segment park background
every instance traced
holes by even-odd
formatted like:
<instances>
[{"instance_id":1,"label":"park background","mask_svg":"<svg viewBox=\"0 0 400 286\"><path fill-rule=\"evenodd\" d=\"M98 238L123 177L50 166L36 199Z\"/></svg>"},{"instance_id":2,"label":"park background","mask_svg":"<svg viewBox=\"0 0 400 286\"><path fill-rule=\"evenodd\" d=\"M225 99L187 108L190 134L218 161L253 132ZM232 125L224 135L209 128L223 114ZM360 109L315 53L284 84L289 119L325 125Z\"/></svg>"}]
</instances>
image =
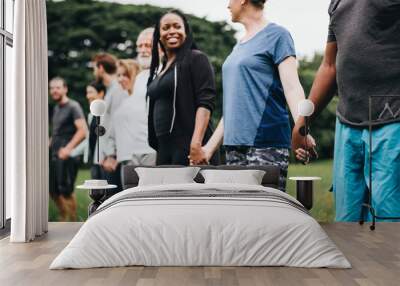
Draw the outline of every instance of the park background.
<instances>
[{"instance_id":1,"label":"park background","mask_svg":"<svg viewBox=\"0 0 400 286\"><path fill-rule=\"evenodd\" d=\"M93 78L90 62L93 55L102 51L111 53L120 58L136 58L135 44L138 33L146 27L153 26L160 15L171 8L180 8L171 4L169 8L146 5L137 5L121 3L87 0L69 0L65 1L47 0L48 35L49 78L57 75L65 78L69 86L69 96L79 102L87 115L89 109L85 94L85 87ZM328 191L331 187L335 115L337 103L336 97L311 127L312 135L317 139L319 159L306 166L297 163L292 159L289 168L289 176L319 176L323 179L316 183L314 207L310 213L317 219L322 222L332 221L334 217L334 209L332 193ZM201 50L207 54L215 69L218 95L217 102L217 108L213 115L213 122L217 123L221 115L222 98L221 67L225 59L230 53L242 31L239 27L226 20L210 20L206 17L200 17L189 14L188 17L193 30L195 40ZM310 50L304 44L298 57L300 80L307 96L309 94L315 74L321 62L323 47L318 46L316 50ZM75 189L78 205L78 220L83 221L87 219L87 207L91 200L88 195L88 191L84 191ZM77 186L90 177L89 167L82 164L76 182ZM58 221L58 213L54 203L50 200L49 209L49 221ZM287 190L291 195L295 195L295 183L289 180ZM51 115L54 104L50 98L49 113ZM304 31L304 37L308 37L314 31ZM315 25L326 25L321 20ZM228 0L215 0L223 2L227 5ZM315 2L320 0L306 0L306 2ZM270 0L271 5L278 0ZM279 17L275 21L280 24ZM296 47L297 42L294 36ZM291 31L290 27L285 26Z\"/></svg>"}]
</instances>

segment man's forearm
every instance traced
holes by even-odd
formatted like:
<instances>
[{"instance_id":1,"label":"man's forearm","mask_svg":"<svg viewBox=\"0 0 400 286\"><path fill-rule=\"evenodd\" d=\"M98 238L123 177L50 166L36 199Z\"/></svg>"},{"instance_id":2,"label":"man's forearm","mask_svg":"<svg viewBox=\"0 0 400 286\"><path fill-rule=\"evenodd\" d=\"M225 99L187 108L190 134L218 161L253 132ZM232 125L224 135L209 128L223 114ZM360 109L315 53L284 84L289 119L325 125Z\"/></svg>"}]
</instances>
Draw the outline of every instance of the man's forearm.
<instances>
[{"instance_id":1,"label":"man's forearm","mask_svg":"<svg viewBox=\"0 0 400 286\"><path fill-rule=\"evenodd\" d=\"M329 103L335 94L337 90L336 79L336 66L332 65L323 64L319 69L316 76L315 80L310 92L309 99L313 102L315 106L315 110L312 116L311 115L311 120L319 115L322 111Z\"/></svg>"},{"instance_id":2,"label":"man's forearm","mask_svg":"<svg viewBox=\"0 0 400 286\"><path fill-rule=\"evenodd\" d=\"M85 139L86 135L86 129L82 128L77 130L72 138L65 147L66 148L70 150L74 149L77 145Z\"/></svg>"}]
</instances>

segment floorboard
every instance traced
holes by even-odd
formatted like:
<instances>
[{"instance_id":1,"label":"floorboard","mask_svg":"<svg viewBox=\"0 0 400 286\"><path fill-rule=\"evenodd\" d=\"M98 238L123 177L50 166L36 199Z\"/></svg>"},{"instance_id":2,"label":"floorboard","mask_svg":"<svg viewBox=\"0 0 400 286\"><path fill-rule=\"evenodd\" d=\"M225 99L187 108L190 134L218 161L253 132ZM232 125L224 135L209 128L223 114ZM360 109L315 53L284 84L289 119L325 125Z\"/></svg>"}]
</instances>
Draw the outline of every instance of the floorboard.
<instances>
[{"instance_id":1,"label":"floorboard","mask_svg":"<svg viewBox=\"0 0 400 286\"><path fill-rule=\"evenodd\" d=\"M132 267L77 270L62 270L52 271L48 270L50 263L67 244L79 229L83 223L49 223L49 233L29 244L10 244L8 238L0 240L0 285L5 286L30 285L28 286L43 285L71 286L76 285L125 285L148 286L178 286L182 285L205 286L214 286L218 285L235 286L297 285L302 286L336 285L357 286L400 286L400 270L400 223L379 223L375 232L369 230L368 225L361 226L357 224L343 223L326 224L322 226L331 238L343 252L352 264L353 268L348 270L334 269L310 269L279 267Z\"/></svg>"}]
</instances>

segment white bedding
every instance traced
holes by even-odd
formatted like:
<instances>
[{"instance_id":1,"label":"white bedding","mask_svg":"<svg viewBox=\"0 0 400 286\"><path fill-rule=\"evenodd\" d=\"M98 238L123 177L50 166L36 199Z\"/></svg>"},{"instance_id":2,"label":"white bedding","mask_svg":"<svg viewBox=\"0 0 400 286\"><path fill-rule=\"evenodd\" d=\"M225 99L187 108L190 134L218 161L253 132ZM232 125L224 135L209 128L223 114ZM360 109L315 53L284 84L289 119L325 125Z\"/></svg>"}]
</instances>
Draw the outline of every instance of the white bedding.
<instances>
[{"instance_id":1,"label":"white bedding","mask_svg":"<svg viewBox=\"0 0 400 286\"><path fill-rule=\"evenodd\" d=\"M51 264L50 269L106 267L135 265L156 266L277 266L351 268L350 264L314 219L299 208L274 198L280 198L300 204L290 196L277 190L260 186L231 184L181 184L179 185L151 186L136 187L126 190L112 197L101 205L98 213L89 218L73 239ZM193 197L187 196L168 198L142 198L129 200L118 200L145 191L169 191L167 190L195 191L204 192L208 190L227 191L252 190L265 191L272 199L237 197Z\"/></svg>"}]
</instances>

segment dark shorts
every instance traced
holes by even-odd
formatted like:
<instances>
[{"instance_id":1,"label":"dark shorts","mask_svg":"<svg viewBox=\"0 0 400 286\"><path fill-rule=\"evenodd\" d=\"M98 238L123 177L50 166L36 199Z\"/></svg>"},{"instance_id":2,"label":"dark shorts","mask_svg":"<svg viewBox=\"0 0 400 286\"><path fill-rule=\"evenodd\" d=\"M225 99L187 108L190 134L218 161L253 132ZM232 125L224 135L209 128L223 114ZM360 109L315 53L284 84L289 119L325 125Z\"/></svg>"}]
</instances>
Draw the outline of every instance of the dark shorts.
<instances>
[{"instance_id":1,"label":"dark shorts","mask_svg":"<svg viewBox=\"0 0 400 286\"><path fill-rule=\"evenodd\" d=\"M49 169L50 181L49 189L51 197L56 197L61 195L65 197L70 197L74 190L74 186L80 162L80 158L74 157L66 160L62 160L57 158L52 158L50 162L50 171Z\"/></svg>"},{"instance_id":2,"label":"dark shorts","mask_svg":"<svg viewBox=\"0 0 400 286\"><path fill-rule=\"evenodd\" d=\"M258 148L243 146L226 146L226 161L227 165L241 165L246 166L269 165L277 166L280 168L279 189L285 192L286 186L286 180L288 172L289 158L289 149L283 148Z\"/></svg>"}]
</instances>

